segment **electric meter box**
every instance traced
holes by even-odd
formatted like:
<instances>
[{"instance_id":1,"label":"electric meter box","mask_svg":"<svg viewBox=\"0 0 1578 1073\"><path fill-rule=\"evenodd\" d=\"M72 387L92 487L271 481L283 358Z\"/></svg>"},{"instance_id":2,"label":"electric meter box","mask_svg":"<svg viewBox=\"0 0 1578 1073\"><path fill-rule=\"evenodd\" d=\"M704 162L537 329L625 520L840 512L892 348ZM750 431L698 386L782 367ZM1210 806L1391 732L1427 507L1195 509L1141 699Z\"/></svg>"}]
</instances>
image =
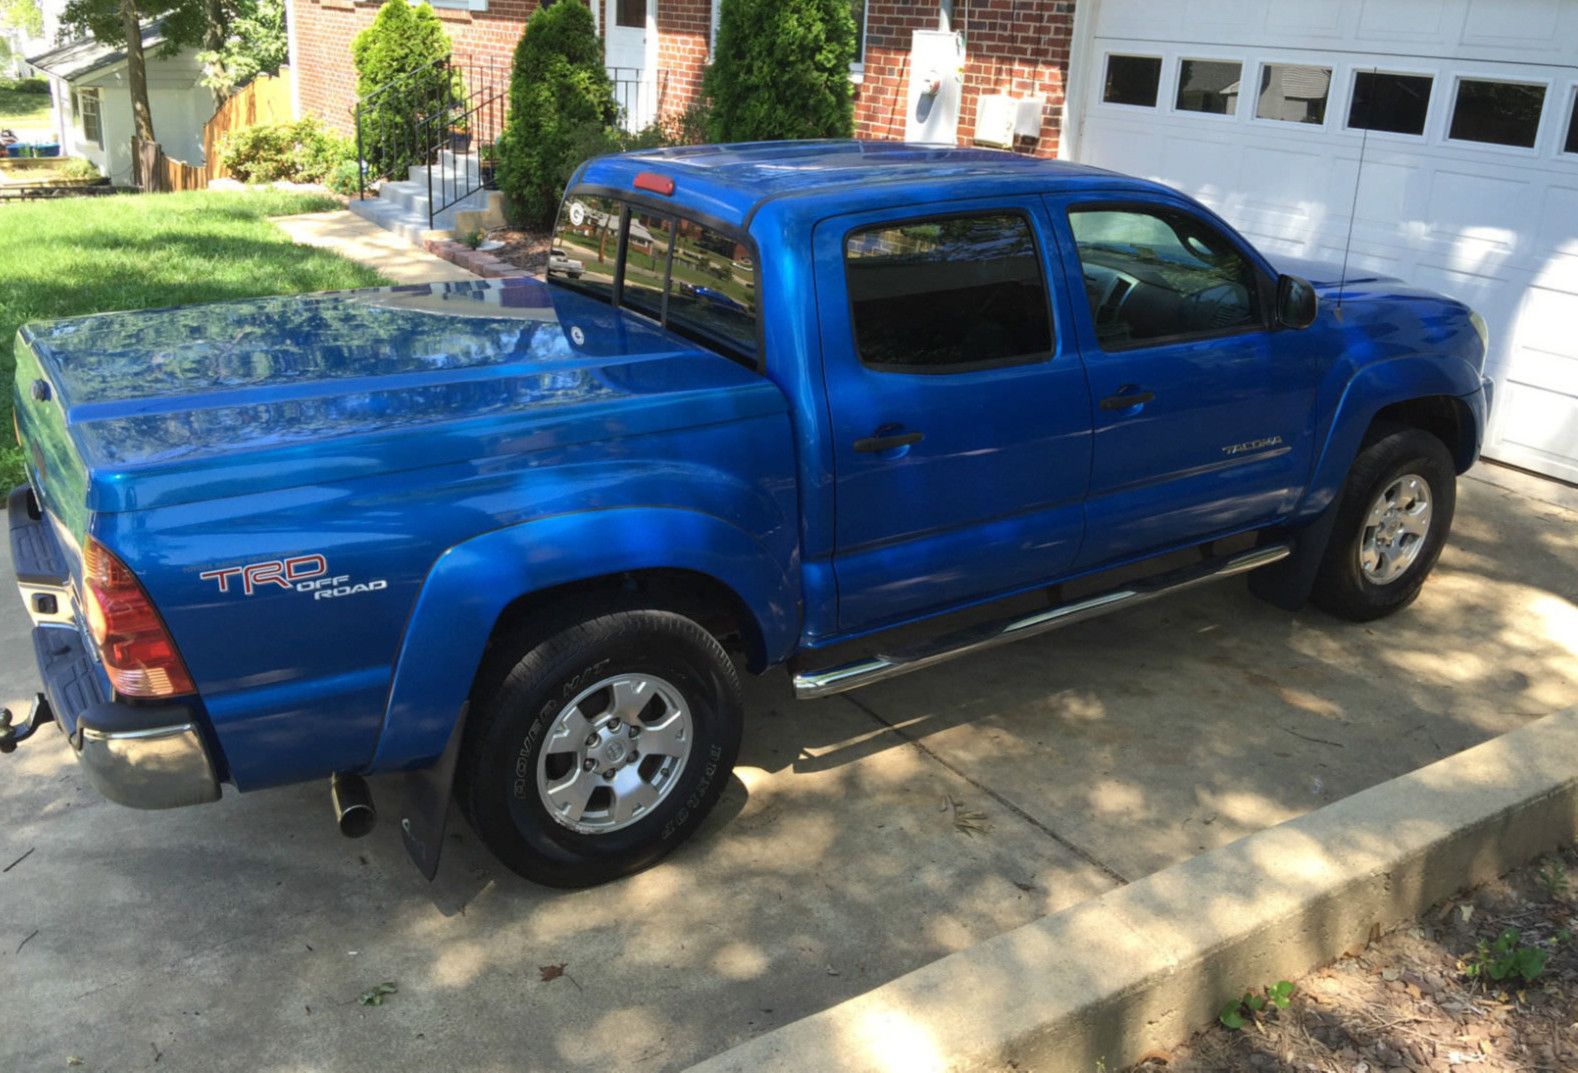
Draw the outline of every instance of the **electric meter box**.
<instances>
[{"instance_id":1,"label":"electric meter box","mask_svg":"<svg viewBox=\"0 0 1578 1073\"><path fill-rule=\"evenodd\" d=\"M957 144L965 54L964 37L959 32L913 31L908 79L905 141L953 146Z\"/></svg>"}]
</instances>

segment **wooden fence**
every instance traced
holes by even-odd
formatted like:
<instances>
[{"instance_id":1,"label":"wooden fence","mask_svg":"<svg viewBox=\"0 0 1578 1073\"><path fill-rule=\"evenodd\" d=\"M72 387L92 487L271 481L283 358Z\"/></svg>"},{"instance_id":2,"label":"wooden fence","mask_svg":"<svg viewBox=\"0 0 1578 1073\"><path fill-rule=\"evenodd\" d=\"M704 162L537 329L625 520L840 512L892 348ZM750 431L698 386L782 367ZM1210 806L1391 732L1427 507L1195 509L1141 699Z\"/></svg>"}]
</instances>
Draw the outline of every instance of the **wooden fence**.
<instances>
[{"instance_id":1,"label":"wooden fence","mask_svg":"<svg viewBox=\"0 0 1578 1073\"><path fill-rule=\"evenodd\" d=\"M203 140L207 180L224 177L225 173L219 163L219 142L226 135L234 131L254 126L292 121L291 93L292 75L289 67L282 67L278 76L260 75L219 105L214 115L205 126Z\"/></svg>"},{"instance_id":2,"label":"wooden fence","mask_svg":"<svg viewBox=\"0 0 1578 1073\"><path fill-rule=\"evenodd\" d=\"M167 157L157 142L146 142L133 138L132 147L135 181L144 191L161 192L205 189L211 180L226 176L219 160L221 139L231 132L258 125L291 121L291 71L282 67L278 76L260 75L219 105L203 130L204 165L193 165Z\"/></svg>"}]
</instances>

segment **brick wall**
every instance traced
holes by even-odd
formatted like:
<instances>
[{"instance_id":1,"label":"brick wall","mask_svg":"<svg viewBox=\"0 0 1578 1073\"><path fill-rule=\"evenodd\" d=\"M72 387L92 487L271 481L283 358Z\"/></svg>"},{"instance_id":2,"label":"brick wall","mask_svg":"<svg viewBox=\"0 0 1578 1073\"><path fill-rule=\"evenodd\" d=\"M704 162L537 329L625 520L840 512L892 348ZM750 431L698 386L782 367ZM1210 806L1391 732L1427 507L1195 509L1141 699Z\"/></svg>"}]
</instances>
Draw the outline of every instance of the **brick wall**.
<instances>
[{"instance_id":1,"label":"brick wall","mask_svg":"<svg viewBox=\"0 0 1578 1073\"><path fill-rule=\"evenodd\" d=\"M967 58L959 134L961 145L972 142L978 97L988 92L1043 96L1041 136L1021 141L1020 150L1044 156L1056 155L1059 138L1075 3L1071 0L956 0L955 27L966 34ZM293 0L302 109L346 133L352 130L351 110L355 100L355 73L350 61L350 40L374 18L379 3L354 0ZM860 137L901 140L904 134L910 36L913 30L937 27L937 6L923 0L870 0L864 82L857 87L856 134ZM662 117L676 116L698 95L709 51L710 0L659 0L658 11L659 112ZM540 0L490 0L486 13L436 9L453 42L457 56L489 57L507 71L519 33Z\"/></svg>"},{"instance_id":2,"label":"brick wall","mask_svg":"<svg viewBox=\"0 0 1578 1073\"><path fill-rule=\"evenodd\" d=\"M658 32L659 118L676 117L700 95L702 78L709 59L711 0L659 0L657 18Z\"/></svg>"},{"instance_id":3,"label":"brick wall","mask_svg":"<svg viewBox=\"0 0 1578 1073\"><path fill-rule=\"evenodd\" d=\"M329 125L346 133L354 132L352 112L356 98L356 74L350 52L352 39L372 22L381 3L350 0L292 0L292 17L296 19L300 99L303 112L323 119ZM539 0L489 0L489 9L482 13L443 8L434 8L451 39L457 61L465 59L496 62L506 83L515 47L527 19L539 6Z\"/></svg>"},{"instance_id":4,"label":"brick wall","mask_svg":"<svg viewBox=\"0 0 1578 1073\"><path fill-rule=\"evenodd\" d=\"M1055 156L1060 134L1075 4L1072 0L955 0L954 28L966 34L966 61L959 128L959 144L972 144L978 99L982 94L1005 93L1020 97L1040 95L1043 100L1040 138L1022 140L1016 148L1040 156ZM864 82L857 88L856 123L857 136L901 140L905 132L909 54L912 31L937 28L936 5L895 0L869 0Z\"/></svg>"}]
</instances>

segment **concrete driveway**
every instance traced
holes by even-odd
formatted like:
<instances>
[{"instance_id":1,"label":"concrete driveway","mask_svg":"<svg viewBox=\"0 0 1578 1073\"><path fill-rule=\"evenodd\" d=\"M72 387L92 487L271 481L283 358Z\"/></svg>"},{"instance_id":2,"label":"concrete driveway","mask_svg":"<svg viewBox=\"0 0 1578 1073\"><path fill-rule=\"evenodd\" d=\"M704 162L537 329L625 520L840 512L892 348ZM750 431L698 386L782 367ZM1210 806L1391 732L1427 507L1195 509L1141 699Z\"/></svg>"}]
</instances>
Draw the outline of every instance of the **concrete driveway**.
<instances>
[{"instance_id":1,"label":"concrete driveway","mask_svg":"<svg viewBox=\"0 0 1578 1073\"><path fill-rule=\"evenodd\" d=\"M458 821L437 883L426 885L407 862L390 823L360 843L336 835L324 784L270 792L169 814L134 813L96 798L53 730L0 761L0 970L9 998L0 1069L179 1070L272 1072L449 1069L473 1071L672 1070L1029 920L1502 733L1578 699L1578 511L1464 479L1454 538L1423 598L1400 617L1363 627L1270 609L1234 581L812 705L793 702L782 673L754 682L739 776L702 835L655 870L599 890L566 893L534 888L497 868ZM8 600L0 624L0 694L14 704L35 688L25 618ZM386 980L400 988L381 1008L359 1005L357 995ZM564 964L563 976L544 981L541 967Z\"/></svg>"}]
</instances>

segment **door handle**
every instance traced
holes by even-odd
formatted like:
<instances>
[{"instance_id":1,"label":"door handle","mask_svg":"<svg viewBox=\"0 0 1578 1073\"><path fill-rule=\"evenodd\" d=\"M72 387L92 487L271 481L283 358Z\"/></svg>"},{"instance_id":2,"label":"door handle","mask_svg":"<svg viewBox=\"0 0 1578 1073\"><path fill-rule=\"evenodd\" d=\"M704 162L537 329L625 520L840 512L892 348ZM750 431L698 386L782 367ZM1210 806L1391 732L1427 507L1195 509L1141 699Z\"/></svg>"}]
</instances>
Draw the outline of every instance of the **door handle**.
<instances>
[{"instance_id":1,"label":"door handle","mask_svg":"<svg viewBox=\"0 0 1578 1073\"><path fill-rule=\"evenodd\" d=\"M1102 399L1099 404L1101 409L1109 411L1125 410L1141 406L1154 400L1155 392L1144 391L1138 392L1116 394Z\"/></svg>"},{"instance_id":2,"label":"door handle","mask_svg":"<svg viewBox=\"0 0 1578 1073\"><path fill-rule=\"evenodd\" d=\"M864 438L855 441L853 446L855 451L865 453L880 453L917 444L925 438L922 432L909 432L900 434L882 435Z\"/></svg>"}]
</instances>

